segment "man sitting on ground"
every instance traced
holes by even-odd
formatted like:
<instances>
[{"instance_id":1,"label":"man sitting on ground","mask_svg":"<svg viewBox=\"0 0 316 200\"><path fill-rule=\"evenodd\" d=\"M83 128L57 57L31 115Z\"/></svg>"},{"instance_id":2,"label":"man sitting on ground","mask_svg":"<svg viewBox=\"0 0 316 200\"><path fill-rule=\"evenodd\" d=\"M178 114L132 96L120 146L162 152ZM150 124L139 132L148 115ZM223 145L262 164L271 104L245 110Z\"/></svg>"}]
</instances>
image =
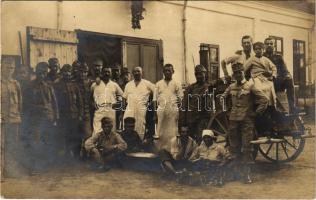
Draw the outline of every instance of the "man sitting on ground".
<instances>
[{"instance_id":1,"label":"man sitting on ground","mask_svg":"<svg viewBox=\"0 0 316 200\"><path fill-rule=\"evenodd\" d=\"M212 130L203 130L202 135L202 141L200 145L194 150L190 158L188 159L193 162L194 162L194 164L193 168L200 171L206 171L204 170L210 171L210 167L214 166L218 168L215 172L216 177L215 180L215 184L220 186L223 185L223 178L222 167L224 163L225 157L227 154L224 147L216 143L217 138L214 134Z\"/></svg>"},{"instance_id":2,"label":"man sitting on ground","mask_svg":"<svg viewBox=\"0 0 316 200\"><path fill-rule=\"evenodd\" d=\"M102 131L93 135L85 141L85 146L86 150L90 155L95 162L97 163L92 166L98 169L108 170L114 166L120 165L120 159L122 158L122 154L127 148L127 144L118 133L112 131L113 123L112 119L108 117L101 118Z\"/></svg>"},{"instance_id":3,"label":"man sitting on ground","mask_svg":"<svg viewBox=\"0 0 316 200\"><path fill-rule=\"evenodd\" d=\"M192 154L197 145L193 139L188 135L188 127L181 127L180 134L171 139L171 148L170 152L165 149L160 150L159 153L162 163L161 165L166 172L172 175L176 175L180 172L175 169L176 168L183 168L189 163L188 160Z\"/></svg>"},{"instance_id":4,"label":"man sitting on ground","mask_svg":"<svg viewBox=\"0 0 316 200\"><path fill-rule=\"evenodd\" d=\"M126 152L137 152L142 150L143 149L142 142L141 138L135 130L135 118L131 117L128 117L124 119L124 130L121 134L122 137L127 144L127 147Z\"/></svg>"}]
</instances>

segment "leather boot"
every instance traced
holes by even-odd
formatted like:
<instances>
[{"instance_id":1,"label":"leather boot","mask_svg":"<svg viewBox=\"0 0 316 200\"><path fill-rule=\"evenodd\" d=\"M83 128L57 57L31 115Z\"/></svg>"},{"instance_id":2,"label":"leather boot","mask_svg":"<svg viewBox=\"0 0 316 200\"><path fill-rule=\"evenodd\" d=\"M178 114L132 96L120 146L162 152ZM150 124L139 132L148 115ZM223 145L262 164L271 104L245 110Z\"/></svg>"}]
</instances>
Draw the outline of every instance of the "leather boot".
<instances>
[{"instance_id":1,"label":"leather boot","mask_svg":"<svg viewBox=\"0 0 316 200\"><path fill-rule=\"evenodd\" d=\"M252 177L251 174L251 170L249 166L247 165L245 166L243 166L243 174L242 172L243 176L243 181L245 184L249 184L253 183Z\"/></svg>"}]
</instances>

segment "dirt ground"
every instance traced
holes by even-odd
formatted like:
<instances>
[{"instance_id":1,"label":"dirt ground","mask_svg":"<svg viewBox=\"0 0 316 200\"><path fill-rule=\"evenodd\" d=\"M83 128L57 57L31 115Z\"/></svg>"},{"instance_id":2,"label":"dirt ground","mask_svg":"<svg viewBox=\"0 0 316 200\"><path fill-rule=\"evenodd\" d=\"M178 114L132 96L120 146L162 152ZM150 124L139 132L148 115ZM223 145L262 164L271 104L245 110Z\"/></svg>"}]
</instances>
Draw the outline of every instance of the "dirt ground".
<instances>
[{"instance_id":1,"label":"dirt ground","mask_svg":"<svg viewBox=\"0 0 316 200\"><path fill-rule=\"evenodd\" d=\"M208 185L206 186L194 186L182 185L170 180L163 179L159 173L155 172L133 171L125 169L115 169L102 173L98 173L90 171L83 165L70 166L52 170L43 174L4 179L1 184L1 195L6 198L208 198L279 198L296 198L315 199L315 138L307 140L304 150L298 159L290 163L279 165L273 164L258 155L254 170L254 183L250 185L246 185L237 181L227 183L224 187L220 188ZM315 127L313 124L312 129L315 134Z\"/></svg>"}]
</instances>

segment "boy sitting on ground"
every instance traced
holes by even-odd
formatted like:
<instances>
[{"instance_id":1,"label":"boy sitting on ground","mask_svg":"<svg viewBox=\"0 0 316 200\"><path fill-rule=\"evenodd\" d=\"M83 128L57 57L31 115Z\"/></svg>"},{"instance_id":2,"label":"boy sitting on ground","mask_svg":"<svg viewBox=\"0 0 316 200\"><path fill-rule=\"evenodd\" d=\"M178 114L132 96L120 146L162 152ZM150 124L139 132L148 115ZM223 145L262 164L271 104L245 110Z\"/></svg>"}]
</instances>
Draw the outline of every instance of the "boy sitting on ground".
<instances>
[{"instance_id":1,"label":"boy sitting on ground","mask_svg":"<svg viewBox=\"0 0 316 200\"><path fill-rule=\"evenodd\" d=\"M143 144L141 139L137 132L135 130L135 118L131 117L128 117L124 119L124 129L121 134L121 135L123 139L127 144L127 147L126 152L138 152L142 150L143 150Z\"/></svg>"}]
</instances>

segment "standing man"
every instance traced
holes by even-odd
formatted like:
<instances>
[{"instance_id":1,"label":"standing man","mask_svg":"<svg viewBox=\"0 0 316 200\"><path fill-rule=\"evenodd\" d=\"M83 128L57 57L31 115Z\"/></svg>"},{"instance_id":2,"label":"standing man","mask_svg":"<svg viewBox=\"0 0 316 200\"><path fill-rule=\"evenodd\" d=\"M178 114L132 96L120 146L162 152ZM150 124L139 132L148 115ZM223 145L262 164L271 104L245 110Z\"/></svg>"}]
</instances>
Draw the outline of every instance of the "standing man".
<instances>
[{"instance_id":1,"label":"standing man","mask_svg":"<svg viewBox=\"0 0 316 200\"><path fill-rule=\"evenodd\" d=\"M19 132L21 122L22 102L22 96L20 87L19 82L13 79L13 75L15 68L15 60L12 58L1 58L1 70L2 74L1 79L1 162L2 160L1 169L2 174L4 171L5 176L15 176L18 169L19 151L19 146L21 145Z\"/></svg>"},{"instance_id":2,"label":"standing man","mask_svg":"<svg viewBox=\"0 0 316 200\"><path fill-rule=\"evenodd\" d=\"M90 70L90 77L91 79L96 81L96 84L99 84L101 80L101 73L103 66L103 60L99 58L97 58L93 61L92 66L92 68Z\"/></svg>"},{"instance_id":3,"label":"standing man","mask_svg":"<svg viewBox=\"0 0 316 200\"><path fill-rule=\"evenodd\" d=\"M252 40L251 36L247 35L246 35L242 37L241 41L243 49L244 50L240 50L236 51L235 55L232 56L224 59L221 63L222 69L224 73L225 79L230 79L230 77L227 70L227 65L234 63L237 61L243 64L252 56L255 54L252 51Z\"/></svg>"},{"instance_id":4,"label":"standing man","mask_svg":"<svg viewBox=\"0 0 316 200\"><path fill-rule=\"evenodd\" d=\"M50 83L56 83L60 77L59 76L60 64L58 59L56 58L50 58L48 61L49 66L49 70L50 70L47 76L47 81Z\"/></svg>"},{"instance_id":5,"label":"standing man","mask_svg":"<svg viewBox=\"0 0 316 200\"><path fill-rule=\"evenodd\" d=\"M143 79L142 78L142 68L140 67L135 67L133 71L134 80L133 80L126 84L125 90L123 96L127 105L124 115L124 119L128 117L132 117L135 118L136 123L135 124L135 129L138 133L140 135L141 139L144 139L145 132L146 116L147 106L150 94L154 92L155 85L150 82L150 81Z\"/></svg>"},{"instance_id":6,"label":"standing man","mask_svg":"<svg viewBox=\"0 0 316 200\"><path fill-rule=\"evenodd\" d=\"M54 89L53 89L52 85L47 83L48 65L46 62L39 62L36 67L36 79L31 82L29 90L27 93L28 95L28 115L33 117L30 123L30 131L29 133L33 135L34 144L33 146L34 150L33 152L36 165L38 160L38 162L46 162L42 159L53 159L56 152L56 140L58 136L54 128L57 124L57 120L59 119L59 114L57 102ZM54 160L51 161L54 162Z\"/></svg>"},{"instance_id":7,"label":"standing man","mask_svg":"<svg viewBox=\"0 0 316 200\"><path fill-rule=\"evenodd\" d=\"M89 69L86 63L80 63L79 61L75 61L72 65L74 73L76 84L78 85L83 102L83 116L81 124L79 126L79 131L82 132L84 140L91 136L92 132L91 110L92 104L91 99L92 101L92 96L91 91L90 89L92 84L92 80L88 78L88 75Z\"/></svg>"},{"instance_id":8,"label":"standing man","mask_svg":"<svg viewBox=\"0 0 316 200\"><path fill-rule=\"evenodd\" d=\"M80 152L81 143L82 135L78 130L79 125L83 118L83 111L84 107L83 102L78 85L72 80L73 76L73 70L71 65L65 64L60 71L62 76L60 80L56 83L55 87L60 116L59 126L62 134L62 138L64 138L66 150L66 155L69 155L73 157L78 157Z\"/></svg>"},{"instance_id":9,"label":"standing man","mask_svg":"<svg viewBox=\"0 0 316 200\"><path fill-rule=\"evenodd\" d=\"M122 72L118 83L122 90L124 91L125 89L126 84L131 80L131 75L129 71L128 72L128 68L124 67L122 70Z\"/></svg>"},{"instance_id":10,"label":"standing man","mask_svg":"<svg viewBox=\"0 0 316 200\"><path fill-rule=\"evenodd\" d=\"M207 108L207 103L206 99L209 85L206 81L206 70L203 65L197 65L195 68L195 72L196 82L188 86L184 93L183 101L182 103L182 107L180 111L180 126L188 126L189 130L189 134L192 138L196 140L197 143L200 143L202 139L202 130L206 128L209 117L209 114Z\"/></svg>"},{"instance_id":11,"label":"standing man","mask_svg":"<svg viewBox=\"0 0 316 200\"><path fill-rule=\"evenodd\" d=\"M118 84L110 80L111 78L111 68L109 67L104 67L102 70L101 75L102 79L99 84L95 83L92 84L91 89L93 97L95 108L93 123L93 134L95 134L102 131L101 123L101 119L105 117L111 118L114 124L116 121L115 111L112 107L113 105L117 103L117 101L121 101L121 96L123 95L123 91L121 89ZM114 126L114 131L116 128L116 126Z\"/></svg>"},{"instance_id":12,"label":"standing man","mask_svg":"<svg viewBox=\"0 0 316 200\"><path fill-rule=\"evenodd\" d=\"M274 45L275 41L274 38L267 38L264 40L265 48L265 53L262 55L264 56L271 60L276 67L277 71L275 81L274 79L274 83L275 91L277 92L286 90L287 97L289 104L290 113L296 112L295 111L295 102L294 85L292 77L289 71L288 70L283 58L282 55L277 54L274 50Z\"/></svg>"},{"instance_id":13,"label":"standing man","mask_svg":"<svg viewBox=\"0 0 316 200\"><path fill-rule=\"evenodd\" d=\"M118 83L120 78L121 72L121 66L117 63L115 63L112 68L112 81L116 82L117 83Z\"/></svg>"},{"instance_id":14,"label":"standing man","mask_svg":"<svg viewBox=\"0 0 316 200\"><path fill-rule=\"evenodd\" d=\"M163 68L164 79L163 79L156 83L154 95L153 100L155 105L157 104L158 108L156 112L155 121L158 120L156 137L160 137L159 144L160 148L164 148L168 147L171 139L177 135L178 131L178 126L179 112L178 105L181 101L183 97L183 92L181 86L175 81L172 78L174 71L173 64L166 64Z\"/></svg>"},{"instance_id":15,"label":"standing man","mask_svg":"<svg viewBox=\"0 0 316 200\"><path fill-rule=\"evenodd\" d=\"M243 64L238 62L232 65L233 74L233 78L237 81L229 86L225 91L222 96L225 97L231 94L232 100L232 108L229 115L229 121L230 119L229 127L228 138L230 146L229 145L229 150L236 164L240 169L241 174L245 183L253 183L250 174L250 165L253 161L252 154L252 146L250 142L254 137L254 120L256 114L262 114L266 109L268 105L268 100L262 91L257 89L253 82L249 82L245 80L244 73ZM258 105L256 109L254 105Z\"/></svg>"}]
</instances>

